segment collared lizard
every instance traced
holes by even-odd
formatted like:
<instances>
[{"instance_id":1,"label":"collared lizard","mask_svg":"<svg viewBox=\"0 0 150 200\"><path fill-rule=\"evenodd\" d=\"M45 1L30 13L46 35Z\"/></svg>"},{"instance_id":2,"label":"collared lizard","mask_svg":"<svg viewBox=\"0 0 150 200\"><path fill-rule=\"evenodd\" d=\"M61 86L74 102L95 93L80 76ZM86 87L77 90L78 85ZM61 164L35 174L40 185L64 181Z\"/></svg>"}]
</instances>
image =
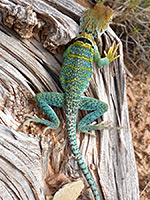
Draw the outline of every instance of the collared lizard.
<instances>
[{"instance_id":1,"label":"collared lizard","mask_svg":"<svg viewBox=\"0 0 150 200\"><path fill-rule=\"evenodd\" d=\"M63 56L64 61L63 62L62 69L60 75L60 79L61 85L64 90L64 93L50 92L38 93L35 98L36 101L39 106L50 119L51 121L43 119L36 118L32 118L25 121L24 126L27 122L32 121L44 124L48 127L44 130L51 129L56 129L61 124L56 114L50 105L64 108L65 112L67 136L70 147L76 159L78 164L84 175L93 193L95 200L100 200L100 196L97 189L93 179L90 173L83 160L77 144L76 135L76 123L78 111L79 109L84 110L93 111L84 117L78 124L78 130L81 132L90 133L91 130L98 130L110 127L101 123L94 125L86 125L102 116L104 112L106 112L108 108L107 104L97 99L89 97L81 96L88 87L92 75L93 67L93 59L98 67L106 65L115 60L118 56L114 57L118 47L118 44L115 49L113 44L108 51L108 53L104 52L106 57L102 58L99 53L98 48L94 39L100 36L107 28L112 18L113 11L110 7L97 3L93 8L86 11L81 19L80 32L75 39L73 43L68 47Z\"/></svg>"}]
</instances>

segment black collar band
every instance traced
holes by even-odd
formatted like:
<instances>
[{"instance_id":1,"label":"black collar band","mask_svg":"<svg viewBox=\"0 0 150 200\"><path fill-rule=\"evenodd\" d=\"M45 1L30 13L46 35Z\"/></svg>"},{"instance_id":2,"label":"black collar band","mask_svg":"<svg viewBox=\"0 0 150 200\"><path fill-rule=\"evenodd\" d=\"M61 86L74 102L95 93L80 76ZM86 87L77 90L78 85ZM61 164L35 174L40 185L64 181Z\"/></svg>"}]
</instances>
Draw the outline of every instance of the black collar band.
<instances>
[{"instance_id":1,"label":"black collar band","mask_svg":"<svg viewBox=\"0 0 150 200\"><path fill-rule=\"evenodd\" d=\"M91 45L92 47L93 48L94 48L92 42L86 38L82 37L78 37L80 38L75 39L75 41L82 41L83 43L87 43Z\"/></svg>"}]
</instances>

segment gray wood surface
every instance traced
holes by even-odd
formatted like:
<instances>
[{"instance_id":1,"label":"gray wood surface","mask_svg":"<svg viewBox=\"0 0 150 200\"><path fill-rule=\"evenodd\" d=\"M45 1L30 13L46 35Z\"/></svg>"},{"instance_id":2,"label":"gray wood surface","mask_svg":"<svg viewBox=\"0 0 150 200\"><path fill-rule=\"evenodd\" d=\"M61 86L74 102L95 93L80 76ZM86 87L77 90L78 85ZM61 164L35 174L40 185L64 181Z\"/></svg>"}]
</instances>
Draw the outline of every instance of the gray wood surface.
<instances>
[{"instance_id":1,"label":"gray wood surface","mask_svg":"<svg viewBox=\"0 0 150 200\"><path fill-rule=\"evenodd\" d=\"M47 138L43 134L33 137L29 135L16 131L20 130L25 119L25 114L36 114L43 117L33 98L36 92L51 91L55 91L62 92L59 82L59 74L61 69L62 59L62 53L65 45L75 37L79 29L79 18L86 9L72 0L67 1L65 0L58 1L50 0L45 1L39 0L12 0L0 0L0 11L1 15L0 34L0 123L5 126L0 126L0 165L1 169L0 178L0 197L5 200L8 199L45 199L50 195L46 192L50 190L45 182L45 178L49 175L52 169L54 174L63 173L72 181L80 178L86 182L79 169L76 162L69 149L66 138L65 122L63 109L55 109L60 119L61 123L60 127L55 131L51 131L55 136L59 142L54 144L52 139L52 147L46 142L44 143L46 150L40 150L40 137ZM108 50L112 43L120 44L117 54L121 54L119 58L109 65L99 69L95 66L90 86L84 95L100 99L108 104L109 110L97 122L105 121L106 122L112 121L112 126L123 126L123 129L117 130L110 130L96 131L96 137L77 133L77 138L81 153L85 162L89 168L103 199L108 200L138 200L139 196L137 172L129 123L126 93L126 85L124 68L122 43L110 27L107 32L100 38L97 41L100 51ZM79 111L78 121L87 113L84 111ZM31 131L40 125L32 124ZM48 167L48 160L50 154L50 161Z\"/></svg>"},{"instance_id":2,"label":"gray wood surface","mask_svg":"<svg viewBox=\"0 0 150 200\"><path fill-rule=\"evenodd\" d=\"M1 199L13 200L16 199L27 199L34 200L36 199L45 200L44 188L46 188L46 184L44 179L47 175L48 169L48 158L50 146L50 142L45 136L37 137L29 136L23 133L10 129L3 125L0 125L0 195Z\"/></svg>"}]
</instances>

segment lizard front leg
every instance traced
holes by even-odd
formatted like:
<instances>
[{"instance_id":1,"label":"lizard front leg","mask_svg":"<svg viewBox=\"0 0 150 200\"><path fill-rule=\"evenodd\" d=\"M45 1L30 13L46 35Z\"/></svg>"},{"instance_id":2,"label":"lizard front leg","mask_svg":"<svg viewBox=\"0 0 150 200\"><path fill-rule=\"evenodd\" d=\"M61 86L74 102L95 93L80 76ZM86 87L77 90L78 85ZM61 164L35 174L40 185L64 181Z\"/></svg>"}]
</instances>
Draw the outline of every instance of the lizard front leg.
<instances>
[{"instance_id":1,"label":"lizard front leg","mask_svg":"<svg viewBox=\"0 0 150 200\"><path fill-rule=\"evenodd\" d=\"M64 94L53 92L44 92L42 93L38 93L35 98L36 101L39 106L43 111L49 118L51 121L30 116L33 118L29 119L28 119L24 122L23 127L23 129L26 124L27 123L32 121L34 122L41 123L47 126L44 130L44 132L48 129L55 129L59 127L60 123L60 121L57 116L53 109L50 106L50 105L58 107L63 107L64 105Z\"/></svg>"},{"instance_id":2,"label":"lizard front leg","mask_svg":"<svg viewBox=\"0 0 150 200\"><path fill-rule=\"evenodd\" d=\"M118 48L119 44L116 45L115 50L114 47L114 42L113 44L109 49L107 54L104 50L105 57L103 58L101 58L100 54L96 45L95 44L94 55L94 59L97 67L98 65L98 67L106 65L110 63L119 57L121 55L117 55L115 58L115 54Z\"/></svg>"}]
</instances>

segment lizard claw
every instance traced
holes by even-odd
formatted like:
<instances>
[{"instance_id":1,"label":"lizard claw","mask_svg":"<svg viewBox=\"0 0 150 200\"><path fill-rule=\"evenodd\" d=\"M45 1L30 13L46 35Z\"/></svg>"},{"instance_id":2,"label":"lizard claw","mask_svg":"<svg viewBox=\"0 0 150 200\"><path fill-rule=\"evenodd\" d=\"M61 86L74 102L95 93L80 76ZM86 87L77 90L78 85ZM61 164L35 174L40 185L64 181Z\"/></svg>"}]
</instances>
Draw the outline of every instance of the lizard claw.
<instances>
[{"instance_id":1,"label":"lizard claw","mask_svg":"<svg viewBox=\"0 0 150 200\"><path fill-rule=\"evenodd\" d=\"M33 118L37 118L39 117L28 114L23 115L26 117L29 117L33 119Z\"/></svg>"},{"instance_id":2,"label":"lizard claw","mask_svg":"<svg viewBox=\"0 0 150 200\"><path fill-rule=\"evenodd\" d=\"M114 42L113 44L109 49L107 54L105 50L104 53L107 58L108 58L109 62L109 63L113 61L119 57L121 55L117 55L115 58L114 56L118 48L119 44L120 43L117 44L115 50L114 47Z\"/></svg>"},{"instance_id":3,"label":"lizard claw","mask_svg":"<svg viewBox=\"0 0 150 200\"><path fill-rule=\"evenodd\" d=\"M83 133L96 137L96 134L88 131L83 131Z\"/></svg>"},{"instance_id":4,"label":"lizard claw","mask_svg":"<svg viewBox=\"0 0 150 200\"><path fill-rule=\"evenodd\" d=\"M44 128L43 133L44 135L48 129L51 129L51 127L47 126L49 127Z\"/></svg>"},{"instance_id":5,"label":"lizard claw","mask_svg":"<svg viewBox=\"0 0 150 200\"><path fill-rule=\"evenodd\" d=\"M26 117L30 117L30 119L27 119L23 124L22 129L24 130L25 129L25 125L29 122L34 121L34 119L39 119L37 118L39 117L28 114L23 115Z\"/></svg>"}]
</instances>

